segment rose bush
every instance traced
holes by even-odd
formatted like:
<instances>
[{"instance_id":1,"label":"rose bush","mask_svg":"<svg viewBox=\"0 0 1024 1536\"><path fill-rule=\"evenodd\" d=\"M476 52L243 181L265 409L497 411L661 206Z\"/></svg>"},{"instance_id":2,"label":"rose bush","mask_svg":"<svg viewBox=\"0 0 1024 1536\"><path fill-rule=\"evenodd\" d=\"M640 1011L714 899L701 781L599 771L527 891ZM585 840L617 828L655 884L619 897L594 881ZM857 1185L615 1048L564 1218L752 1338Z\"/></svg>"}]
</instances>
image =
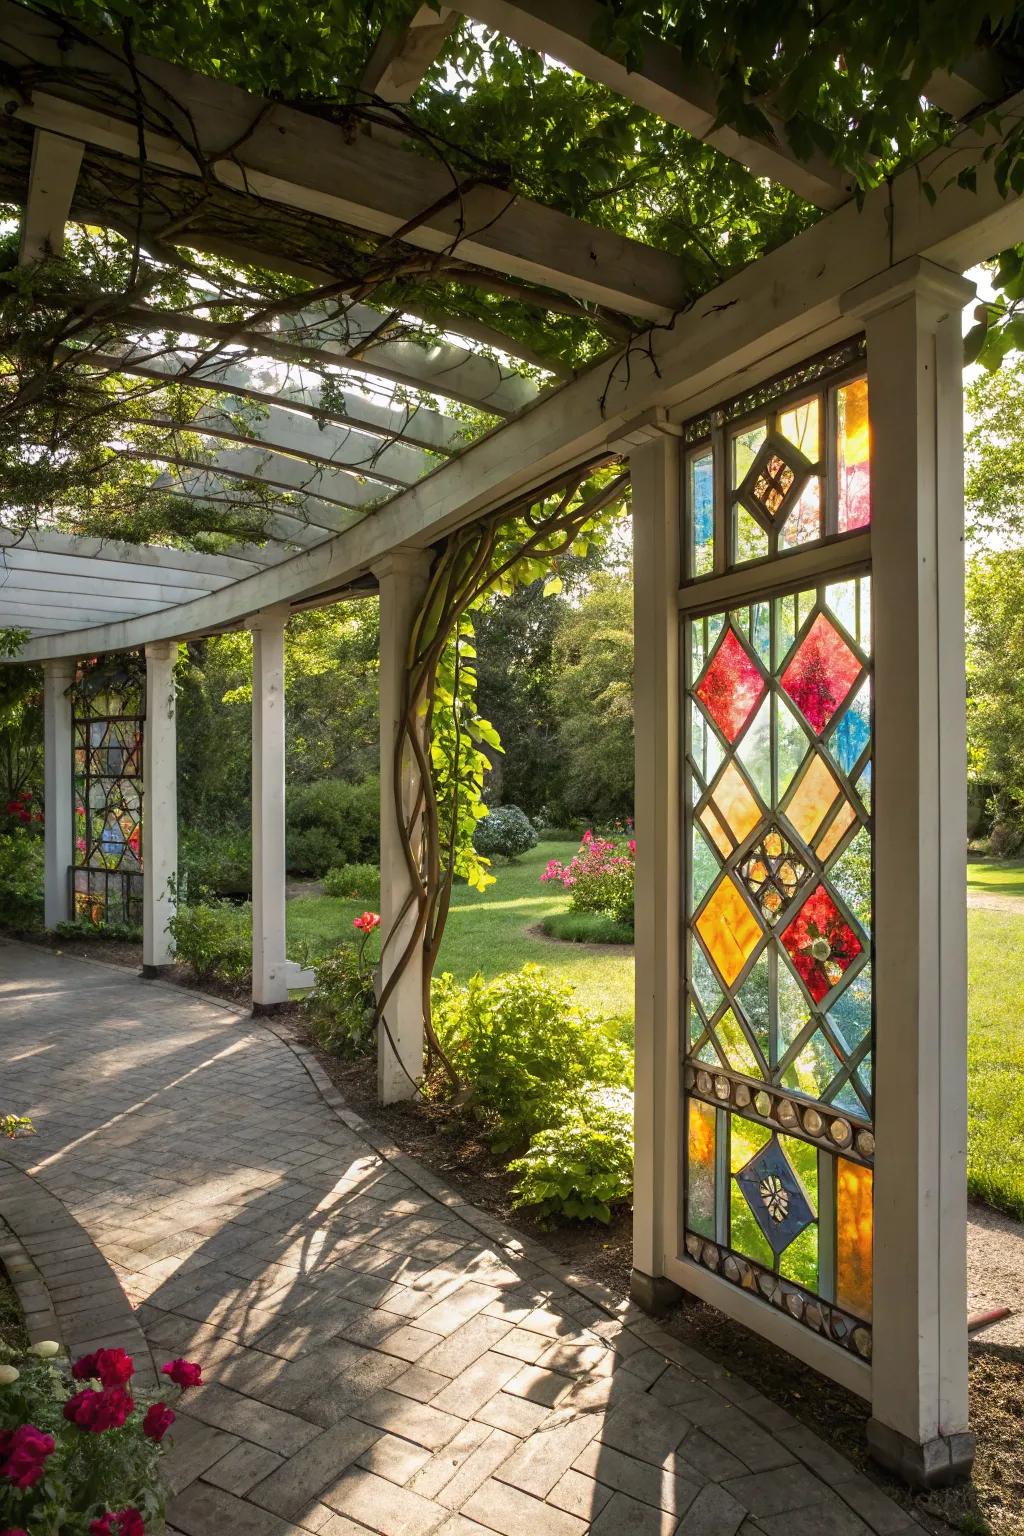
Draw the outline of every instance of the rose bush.
<instances>
[{"instance_id":1,"label":"rose bush","mask_svg":"<svg viewBox=\"0 0 1024 1536\"><path fill-rule=\"evenodd\" d=\"M42 1341L21 1355L0 1346L0 1536L115 1536L146 1536L162 1527L164 1497L158 1469L164 1441L176 1415L163 1399L142 1403L133 1389L134 1361L120 1348L100 1349L75 1361L68 1375L57 1360L58 1344ZM174 1387L173 1398L201 1383L201 1368L192 1362L177 1359L162 1367Z\"/></svg>"},{"instance_id":2,"label":"rose bush","mask_svg":"<svg viewBox=\"0 0 1024 1536\"><path fill-rule=\"evenodd\" d=\"M632 927L634 922L634 899L636 843L628 825L609 838L598 837L589 829L584 833L580 848L567 865L552 858L541 876L541 883L557 881L570 892L570 906L573 911L604 914L617 923Z\"/></svg>"}]
</instances>

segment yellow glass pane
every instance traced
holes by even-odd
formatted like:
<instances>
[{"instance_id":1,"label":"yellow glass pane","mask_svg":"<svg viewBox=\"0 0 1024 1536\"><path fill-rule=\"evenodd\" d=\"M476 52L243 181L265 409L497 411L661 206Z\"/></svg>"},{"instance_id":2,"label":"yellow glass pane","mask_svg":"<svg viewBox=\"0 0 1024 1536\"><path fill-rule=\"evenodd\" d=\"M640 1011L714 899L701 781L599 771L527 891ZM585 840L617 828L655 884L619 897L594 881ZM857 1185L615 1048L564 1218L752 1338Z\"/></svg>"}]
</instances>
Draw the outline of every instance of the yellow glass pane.
<instances>
[{"instance_id":1,"label":"yellow glass pane","mask_svg":"<svg viewBox=\"0 0 1024 1536\"><path fill-rule=\"evenodd\" d=\"M755 1055L732 1009L729 1009L714 1027L729 1064L733 1069L752 1077L763 1078L763 1073L759 1066Z\"/></svg>"},{"instance_id":2,"label":"yellow glass pane","mask_svg":"<svg viewBox=\"0 0 1024 1536\"><path fill-rule=\"evenodd\" d=\"M734 762L730 760L713 792L713 797L716 807L732 832L737 843L742 842L761 819L761 810L750 788Z\"/></svg>"},{"instance_id":3,"label":"yellow glass pane","mask_svg":"<svg viewBox=\"0 0 1024 1536\"><path fill-rule=\"evenodd\" d=\"M836 1300L839 1306L869 1321L872 1311L873 1259L873 1170L839 1157L837 1161L837 1190L836 1209L837 1231L836 1270Z\"/></svg>"},{"instance_id":4,"label":"yellow glass pane","mask_svg":"<svg viewBox=\"0 0 1024 1536\"><path fill-rule=\"evenodd\" d=\"M688 1105L687 1219L690 1228L709 1238L715 1237L716 1148L716 1111L714 1107L696 1099L690 1099Z\"/></svg>"},{"instance_id":5,"label":"yellow glass pane","mask_svg":"<svg viewBox=\"0 0 1024 1536\"><path fill-rule=\"evenodd\" d=\"M856 813L848 799L840 809L819 843L817 851L821 860L826 861L856 818Z\"/></svg>"},{"instance_id":6,"label":"yellow glass pane","mask_svg":"<svg viewBox=\"0 0 1024 1536\"><path fill-rule=\"evenodd\" d=\"M704 828L723 856L728 856L732 850L733 844L728 834L709 803L701 811L698 818Z\"/></svg>"},{"instance_id":7,"label":"yellow glass pane","mask_svg":"<svg viewBox=\"0 0 1024 1536\"><path fill-rule=\"evenodd\" d=\"M815 398L782 412L779 419L780 434L794 444L812 464L817 462L820 454L819 443L819 400Z\"/></svg>"},{"instance_id":8,"label":"yellow glass pane","mask_svg":"<svg viewBox=\"0 0 1024 1536\"><path fill-rule=\"evenodd\" d=\"M786 815L798 834L809 844L840 793L840 786L821 756L814 754L798 785L786 811Z\"/></svg>"},{"instance_id":9,"label":"yellow glass pane","mask_svg":"<svg viewBox=\"0 0 1024 1536\"><path fill-rule=\"evenodd\" d=\"M719 883L695 925L703 944L728 986L732 985L759 941L762 930L731 875L726 875Z\"/></svg>"},{"instance_id":10,"label":"yellow glass pane","mask_svg":"<svg viewBox=\"0 0 1024 1536\"><path fill-rule=\"evenodd\" d=\"M840 414L843 460L846 466L853 466L868 460L870 446L867 378L862 378L853 381L839 390Z\"/></svg>"}]
</instances>

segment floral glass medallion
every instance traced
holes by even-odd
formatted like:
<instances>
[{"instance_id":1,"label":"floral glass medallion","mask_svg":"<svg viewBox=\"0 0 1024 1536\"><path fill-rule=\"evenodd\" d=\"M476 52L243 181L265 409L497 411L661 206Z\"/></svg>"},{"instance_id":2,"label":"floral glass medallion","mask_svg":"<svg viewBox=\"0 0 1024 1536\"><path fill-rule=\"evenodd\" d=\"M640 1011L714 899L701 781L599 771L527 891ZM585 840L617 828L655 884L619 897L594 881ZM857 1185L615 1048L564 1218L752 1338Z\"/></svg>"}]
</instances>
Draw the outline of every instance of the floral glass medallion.
<instances>
[{"instance_id":1,"label":"floral glass medallion","mask_svg":"<svg viewBox=\"0 0 1024 1536\"><path fill-rule=\"evenodd\" d=\"M751 717L766 689L764 678L751 654L731 626L726 628L719 644L694 692L701 704L730 744L736 741Z\"/></svg>"},{"instance_id":2,"label":"floral glass medallion","mask_svg":"<svg viewBox=\"0 0 1024 1536\"><path fill-rule=\"evenodd\" d=\"M819 884L782 934L782 942L815 1003L819 1003L842 978L845 971L861 952L863 946L843 917L825 886Z\"/></svg>"},{"instance_id":3,"label":"floral glass medallion","mask_svg":"<svg viewBox=\"0 0 1024 1536\"><path fill-rule=\"evenodd\" d=\"M773 1136L734 1177L762 1234L777 1257L815 1220L814 1213L800 1180L781 1147L777 1136Z\"/></svg>"}]
</instances>

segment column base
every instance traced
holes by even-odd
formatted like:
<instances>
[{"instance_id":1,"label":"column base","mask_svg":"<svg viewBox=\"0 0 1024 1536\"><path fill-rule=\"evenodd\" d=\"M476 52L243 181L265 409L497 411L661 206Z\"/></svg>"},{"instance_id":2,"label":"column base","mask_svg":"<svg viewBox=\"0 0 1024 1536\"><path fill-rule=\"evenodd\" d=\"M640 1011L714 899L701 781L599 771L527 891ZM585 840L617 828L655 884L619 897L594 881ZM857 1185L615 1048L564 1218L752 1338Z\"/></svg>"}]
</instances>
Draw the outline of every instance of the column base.
<instances>
[{"instance_id":1,"label":"column base","mask_svg":"<svg viewBox=\"0 0 1024 1536\"><path fill-rule=\"evenodd\" d=\"M674 1309L686 1294L682 1288L666 1276L651 1276L635 1268L631 1270L629 1293L631 1299L643 1310L654 1316L664 1316Z\"/></svg>"},{"instance_id":2,"label":"column base","mask_svg":"<svg viewBox=\"0 0 1024 1536\"><path fill-rule=\"evenodd\" d=\"M165 978L171 974L174 968L173 962L155 964L143 963L141 967L141 977L148 980Z\"/></svg>"},{"instance_id":3,"label":"column base","mask_svg":"<svg viewBox=\"0 0 1024 1536\"><path fill-rule=\"evenodd\" d=\"M251 1006L251 1012L253 1016L272 1016L281 1012L287 1005L287 1001L259 1002L253 1000Z\"/></svg>"},{"instance_id":4,"label":"column base","mask_svg":"<svg viewBox=\"0 0 1024 1536\"><path fill-rule=\"evenodd\" d=\"M871 1456L880 1466L915 1488L927 1489L945 1486L970 1476L976 1449L976 1436L968 1431L937 1437L922 1444L916 1442L872 1418L866 1426L866 1437Z\"/></svg>"}]
</instances>

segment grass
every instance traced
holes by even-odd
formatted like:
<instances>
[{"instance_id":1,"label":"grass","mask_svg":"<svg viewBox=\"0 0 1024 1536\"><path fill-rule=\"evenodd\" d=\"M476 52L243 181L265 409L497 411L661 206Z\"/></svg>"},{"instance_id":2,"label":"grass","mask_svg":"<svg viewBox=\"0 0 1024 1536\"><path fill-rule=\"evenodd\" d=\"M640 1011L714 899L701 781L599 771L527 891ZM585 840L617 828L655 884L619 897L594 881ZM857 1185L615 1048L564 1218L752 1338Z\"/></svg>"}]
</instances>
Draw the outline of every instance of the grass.
<instances>
[{"instance_id":1,"label":"grass","mask_svg":"<svg viewBox=\"0 0 1024 1536\"><path fill-rule=\"evenodd\" d=\"M634 929L601 913L581 912L556 912L544 918L541 924L544 933L550 937L565 942L579 943L632 945L634 941Z\"/></svg>"},{"instance_id":2,"label":"grass","mask_svg":"<svg viewBox=\"0 0 1024 1536\"><path fill-rule=\"evenodd\" d=\"M969 1121L968 1182L971 1195L1024 1220L1024 914L975 909L969 913ZM567 917L569 896L559 885L541 885L539 878L549 857L565 858L574 845L546 842L512 865L496 864L497 883L483 893L457 888L441 954L441 966L464 982L477 970L490 977L533 961L574 984L580 1004L595 1014L619 1020L618 1034L627 1039L632 1036L634 963L632 953L589 949L585 943L554 943L535 930L547 919L554 919L565 937L580 919ZM289 939L308 944L312 952L328 948L349 931L363 904L323 898L298 898L288 903ZM968 867L968 888L1024 895L1024 862L1003 863L973 860Z\"/></svg>"},{"instance_id":3,"label":"grass","mask_svg":"<svg viewBox=\"0 0 1024 1536\"><path fill-rule=\"evenodd\" d=\"M1024 860L969 859L967 867L967 884L970 891L1010 896L1024 896Z\"/></svg>"},{"instance_id":4,"label":"grass","mask_svg":"<svg viewBox=\"0 0 1024 1536\"><path fill-rule=\"evenodd\" d=\"M438 967L464 982L478 971L488 978L534 962L573 983L581 1006L602 1017L628 1018L631 1033L634 1003L632 954L594 953L582 945L556 944L539 933L528 932L548 917L568 911L569 894L557 883L540 884L540 876L550 858L566 860L579 844L544 842L512 864L495 861L496 883L480 894L463 886L455 888ZM366 904L323 897L297 897L287 904L289 948L305 943L312 954L330 947L352 932L352 921Z\"/></svg>"}]
</instances>

